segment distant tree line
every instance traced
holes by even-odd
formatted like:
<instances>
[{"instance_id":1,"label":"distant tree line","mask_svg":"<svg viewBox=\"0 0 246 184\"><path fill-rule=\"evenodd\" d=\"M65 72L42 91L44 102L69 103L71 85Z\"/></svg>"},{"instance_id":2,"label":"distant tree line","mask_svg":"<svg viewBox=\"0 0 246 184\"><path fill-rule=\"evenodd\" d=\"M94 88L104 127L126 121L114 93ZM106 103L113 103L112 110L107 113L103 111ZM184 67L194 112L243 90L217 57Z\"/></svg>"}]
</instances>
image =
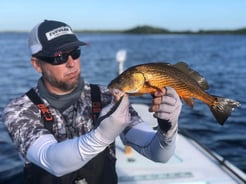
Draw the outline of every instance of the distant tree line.
<instances>
[{"instance_id":1,"label":"distant tree line","mask_svg":"<svg viewBox=\"0 0 246 184\"><path fill-rule=\"evenodd\" d=\"M159 28L145 25L143 26L138 26L131 29L123 30L84 30L78 31L76 32L91 33L116 33L135 34L246 34L246 28L239 29L233 30L206 30L192 31L186 30L188 31L171 31L167 29Z\"/></svg>"},{"instance_id":2,"label":"distant tree line","mask_svg":"<svg viewBox=\"0 0 246 184\"><path fill-rule=\"evenodd\" d=\"M171 31L167 29L158 28L149 26L137 26L137 27L124 31L123 32L123 33L134 34L246 34L246 28L234 30L208 30L190 31Z\"/></svg>"}]
</instances>

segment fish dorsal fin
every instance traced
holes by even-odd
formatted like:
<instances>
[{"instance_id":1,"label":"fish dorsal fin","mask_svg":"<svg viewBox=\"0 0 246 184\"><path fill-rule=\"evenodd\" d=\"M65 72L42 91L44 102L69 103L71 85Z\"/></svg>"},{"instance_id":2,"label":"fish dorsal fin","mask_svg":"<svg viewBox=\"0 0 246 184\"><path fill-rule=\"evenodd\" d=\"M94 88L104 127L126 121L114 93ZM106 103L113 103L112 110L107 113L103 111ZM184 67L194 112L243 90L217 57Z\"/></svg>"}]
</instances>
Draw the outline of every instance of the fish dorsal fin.
<instances>
[{"instance_id":1,"label":"fish dorsal fin","mask_svg":"<svg viewBox=\"0 0 246 184\"><path fill-rule=\"evenodd\" d=\"M190 68L189 68L188 64L187 64L184 62L179 62L173 65L176 69L177 69L188 75L194 80L198 83L198 84L203 90L207 90L209 87L208 83L204 77L202 76L196 71Z\"/></svg>"}]
</instances>

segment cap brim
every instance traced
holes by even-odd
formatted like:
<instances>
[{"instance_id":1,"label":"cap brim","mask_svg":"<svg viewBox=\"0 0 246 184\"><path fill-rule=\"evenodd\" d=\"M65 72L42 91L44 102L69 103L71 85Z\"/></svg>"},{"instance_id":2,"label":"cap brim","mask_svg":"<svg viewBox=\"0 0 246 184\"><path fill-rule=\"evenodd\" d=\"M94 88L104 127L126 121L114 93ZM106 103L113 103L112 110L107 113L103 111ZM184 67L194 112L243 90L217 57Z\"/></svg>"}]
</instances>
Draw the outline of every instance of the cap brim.
<instances>
[{"instance_id":1,"label":"cap brim","mask_svg":"<svg viewBox=\"0 0 246 184\"><path fill-rule=\"evenodd\" d=\"M79 41L77 41L73 42L67 43L57 48L57 51L63 51L74 48L75 47L83 46L87 45L87 43Z\"/></svg>"},{"instance_id":2,"label":"cap brim","mask_svg":"<svg viewBox=\"0 0 246 184\"><path fill-rule=\"evenodd\" d=\"M55 50L51 51L42 51L38 53L33 55L34 56L50 57L54 57L55 53L57 53L59 51L64 51L75 48L81 46L89 45L87 43L79 41L75 41L73 42L67 43L59 47Z\"/></svg>"}]
</instances>

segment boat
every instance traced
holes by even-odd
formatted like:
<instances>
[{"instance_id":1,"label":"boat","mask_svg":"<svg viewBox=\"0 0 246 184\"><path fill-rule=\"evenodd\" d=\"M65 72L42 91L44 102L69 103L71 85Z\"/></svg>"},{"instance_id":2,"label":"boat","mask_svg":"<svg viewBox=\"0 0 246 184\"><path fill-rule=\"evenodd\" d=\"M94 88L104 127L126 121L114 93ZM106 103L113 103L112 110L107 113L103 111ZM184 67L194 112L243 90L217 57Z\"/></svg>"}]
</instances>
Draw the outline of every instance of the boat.
<instances>
[{"instance_id":1,"label":"boat","mask_svg":"<svg viewBox=\"0 0 246 184\"><path fill-rule=\"evenodd\" d=\"M175 153L167 163L156 163L144 157L132 149L125 149L125 146L121 142L120 138L116 138L116 149L117 163L116 167L118 175L119 184L195 184L241 184L246 183L246 174L234 165L221 156L210 150L193 137L189 132L183 129L179 129L176 144L176 149ZM148 106L143 104L132 104L135 109L146 122L156 122L152 114L148 112ZM158 125L152 124L153 128Z\"/></svg>"}]
</instances>

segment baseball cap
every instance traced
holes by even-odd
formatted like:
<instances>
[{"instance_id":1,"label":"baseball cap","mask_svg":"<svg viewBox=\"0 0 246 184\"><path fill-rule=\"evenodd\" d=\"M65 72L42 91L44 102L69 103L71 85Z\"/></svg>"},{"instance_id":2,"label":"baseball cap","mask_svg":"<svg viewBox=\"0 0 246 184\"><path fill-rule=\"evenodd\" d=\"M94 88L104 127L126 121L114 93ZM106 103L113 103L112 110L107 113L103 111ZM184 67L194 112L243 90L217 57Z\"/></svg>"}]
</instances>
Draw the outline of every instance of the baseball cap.
<instances>
[{"instance_id":1,"label":"baseball cap","mask_svg":"<svg viewBox=\"0 0 246 184\"><path fill-rule=\"evenodd\" d=\"M28 42L31 53L34 56L55 57L57 52L65 51L69 49L74 48L85 45L88 45L84 42L80 41L72 30L72 28L68 25L62 22L51 20L44 20L44 21L35 26L31 31L29 35L29 39Z\"/></svg>"}]
</instances>

